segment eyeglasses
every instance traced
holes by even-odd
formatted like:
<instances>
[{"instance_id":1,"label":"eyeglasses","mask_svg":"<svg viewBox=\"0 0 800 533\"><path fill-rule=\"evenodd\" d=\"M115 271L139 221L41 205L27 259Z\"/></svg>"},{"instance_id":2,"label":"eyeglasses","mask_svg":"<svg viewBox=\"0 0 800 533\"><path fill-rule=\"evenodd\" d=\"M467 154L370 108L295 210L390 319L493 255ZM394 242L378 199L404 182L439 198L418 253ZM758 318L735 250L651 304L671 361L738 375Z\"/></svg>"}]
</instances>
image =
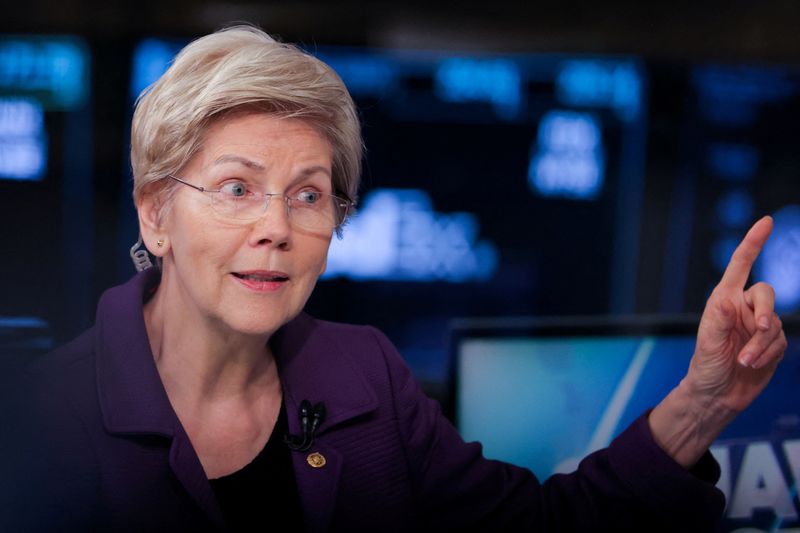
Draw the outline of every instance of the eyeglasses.
<instances>
[{"instance_id":1,"label":"eyeglasses","mask_svg":"<svg viewBox=\"0 0 800 533\"><path fill-rule=\"evenodd\" d=\"M268 193L260 191L241 181L226 182L219 190L212 190L192 184L172 175L167 176L172 179L201 192L209 194L213 211L225 221L246 223L256 221L264 216L273 197L279 197L284 200L288 219L295 226L305 229L331 231L342 225L353 202L314 190L303 190L294 195L289 196L277 193Z\"/></svg>"}]
</instances>

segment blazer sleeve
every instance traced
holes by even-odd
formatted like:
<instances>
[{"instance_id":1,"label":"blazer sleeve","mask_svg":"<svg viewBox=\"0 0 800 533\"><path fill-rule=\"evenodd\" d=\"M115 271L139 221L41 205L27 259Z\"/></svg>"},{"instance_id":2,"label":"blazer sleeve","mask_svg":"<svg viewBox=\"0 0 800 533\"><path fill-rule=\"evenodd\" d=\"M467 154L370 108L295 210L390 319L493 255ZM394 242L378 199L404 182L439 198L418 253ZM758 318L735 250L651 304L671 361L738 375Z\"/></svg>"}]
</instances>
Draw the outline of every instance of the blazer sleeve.
<instances>
[{"instance_id":1,"label":"blazer sleeve","mask_svg":"<svg viewBox=\"0 0 800 533\"><path fill-rule=\"evenodd\" d=\"M655 443L650 432L646 412L607 447L586 457L574 473L555 475L542 483L528 470L484 457L480 443L465 443L452 425L442 414L438 403L426 397L397 351L383 334L374 330L387 364L400 432L403 441L418 508L427 527L445 530L566 532L571 531L673 531L691 532L712 531L724 508L724 495L713 485L719 477L719 467L708 452L691 471L679 465Z\"/></svg>"}]
</instances>

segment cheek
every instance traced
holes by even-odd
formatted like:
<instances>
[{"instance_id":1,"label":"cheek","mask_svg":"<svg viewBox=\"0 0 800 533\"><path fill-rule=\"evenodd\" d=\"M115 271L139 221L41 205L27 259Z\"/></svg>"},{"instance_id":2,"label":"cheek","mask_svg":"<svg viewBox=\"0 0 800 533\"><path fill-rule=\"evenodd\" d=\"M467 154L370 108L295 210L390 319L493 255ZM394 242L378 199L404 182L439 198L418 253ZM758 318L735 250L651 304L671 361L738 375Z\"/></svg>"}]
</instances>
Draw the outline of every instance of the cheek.
<instances>
[{"instance_id":1,"label":"cheek","mask_svg":"<svg viewBox=\"0 0 800 533\"><path fill-rule=\"evenodd\" d=\"M208 225L195 221L182 225L182 231L177 232L173 245L175 261L178 265L194 269L198 273L209 268L214 269L222 265L226 265L241 246L242 232L240 228L213 229ZM188 263L183 266L179 263Z\"/></svg>"},{"instance_id":2,"label":"cheek","mask_svg":"<svg viewBox=\"0 0 800 533\"><path fill-rule=\"evenodd\" d=\"M330 239L327 244L324 247L323 257L321 262L320 267L318 274L318 276L320 276L325 272L327 265L327 257L330 246Z\"/></svg>"},{"instance_id":3,"label":"cheek","mask_svg":"<svg viewBox=\"0 0 800 533\"><path fill-rule=\"evenodd\" d=\"M327 255L330 243L330 239L318 238L314 238L303 244L305 248L304 262L307 266L308 271L316 277L320 276L324 272L327 261Z\"/></svg>"}]
</instances>

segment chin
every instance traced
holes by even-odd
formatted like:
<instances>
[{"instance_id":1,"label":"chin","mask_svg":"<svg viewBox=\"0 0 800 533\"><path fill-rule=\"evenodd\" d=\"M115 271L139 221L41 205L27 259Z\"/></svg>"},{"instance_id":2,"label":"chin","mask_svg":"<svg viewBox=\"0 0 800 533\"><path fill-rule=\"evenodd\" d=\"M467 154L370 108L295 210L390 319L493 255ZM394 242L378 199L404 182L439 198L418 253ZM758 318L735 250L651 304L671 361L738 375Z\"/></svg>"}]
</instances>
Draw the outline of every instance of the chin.
<instances>
[{"instance_id":1,"label":"chin","mask_svg":"<svg viewBox=\"0 0 800 533\"><path fill-rule=\"evenodd\" d=\"M290 321L297 313L279 317L273 316L269 313L262 311L241 309L235 315L224 321L230 329L238 333L249 336L257 336L268 338L276 331L286 323Z\"/></svg>"}]
</instances>

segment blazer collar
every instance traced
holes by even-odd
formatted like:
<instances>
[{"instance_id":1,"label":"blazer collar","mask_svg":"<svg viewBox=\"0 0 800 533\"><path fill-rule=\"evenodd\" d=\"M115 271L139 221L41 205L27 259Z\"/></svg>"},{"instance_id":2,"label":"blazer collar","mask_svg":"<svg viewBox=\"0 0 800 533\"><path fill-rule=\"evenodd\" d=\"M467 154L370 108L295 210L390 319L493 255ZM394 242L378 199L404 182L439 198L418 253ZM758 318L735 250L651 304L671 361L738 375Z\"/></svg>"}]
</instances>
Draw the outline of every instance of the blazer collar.
<instances>
[{"instance_id":1,"label":"blazer collar","mask_svg":"<svg viewBox=\"0 0 800 533\"><path fill-rule=\"evenodd\" d=\"M112 288L103 294L99 302L95 326L96 365L99 399L104 422L108 430L113 433L154 434L171 437L182 431L179 421L171 405L157 370L144 323L143 304L154 292L160 280L160 273L153 268L136 275L123 285Z\"/></svg>"},{"instance_id":2,"label":"blazer collar","mask_svg":"<svg viewBox=\"0 0 800 533\"><path fill-rule=\"evenodd\" d=\"M321 435L340 423L375 409L378 402L363 373L342 343L344 339L331 333L331 326L302 313L275 333L270 343L276 355L291 432L299 430L299 403L306 398L313 404L323 402L326 408L326 416L316 435Z\"/></svg>"},{"instance_id":3,"label":"blazer collar","mask_svg":"<svg viewBox=\"0 0 800 533\"><path fill-rule=\"evenodd\" d=\"M304 512L306 530L311 531L328 531L334 510L339 482L344 462L343 453L325 437L330 430L343 422L370 412L378 407L378 400L362 371L349 353L347 336L340 330L333 334L334 326L314 319L302 313L273 336L271 342L279 367L285 404L289 418L289 433L300 436L299 403L306 398L313 404L323 402L326 408L326 416L316 433L312 448L306 452L293 452L292 457L299 494ZM327 463L321 468L313 467L309 456L320 453Z\"/></svg>"},{"instance_id":4,"label":"blazer collar","mask_svg":"<svg viewBox=\"0 0 800 533\"><path fill-rule=\"evenodd\" d=\"M174 474L196 503L219 529L225 529L223 516L201 463L170 402L158 372L147 335L142 308L144 302L153 294L160 280L160 274L155 268L138 274L125 284L106 291L99 301L95 327L96 366L98 395L103 421L107 430L112 434L133 436L155 434L170 438L169 463Z\"/></svg>"}]
</instances>

